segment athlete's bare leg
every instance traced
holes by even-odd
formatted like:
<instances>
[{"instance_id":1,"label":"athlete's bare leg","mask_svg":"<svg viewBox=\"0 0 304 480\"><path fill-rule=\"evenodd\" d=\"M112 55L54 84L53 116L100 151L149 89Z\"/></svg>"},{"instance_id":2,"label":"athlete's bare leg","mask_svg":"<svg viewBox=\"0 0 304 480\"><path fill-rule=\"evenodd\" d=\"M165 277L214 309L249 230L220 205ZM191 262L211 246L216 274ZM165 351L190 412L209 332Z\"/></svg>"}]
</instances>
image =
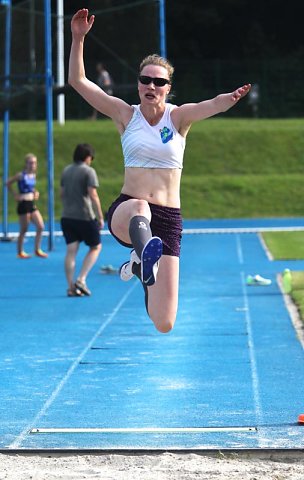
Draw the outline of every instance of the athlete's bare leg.
<instances>
[{"instance_id":1,"label":"athlete's bare leg","mask_svg":"<svg viewBox=\"0 0 304 480\"><path fill-rule=\"evenodd\" d=\"M42 216L38 209L31 213L31 221L32 221L36 228L35 247L35 251L36 253L40 249L41 245L42 235L44 228L44 224Z\"/></svg>"},{"instance_id":2,"label":"athlete's bare leg","mask_svg":"<svg viewBox=\"0 0 304 480\"><path fill-rule=\"evenodd\" d=\"M141 216L146 217L149 222L151 221L151 213L150 208L148 202L144 200L134 199L129 199L118 206L113 214L112 221L111 225L113 233L121 240L126 243L132 243L130 238L129 231L129 224L131 219L135 216Z\"/></svg>"},{"instance_id":3,"label":"athlete's bare leg","mask_svg":"<svg viewBox=\"0 0 304 480\"><path fill-rule=\"evenodd\" d=\"M88 274L92 268L95 264L101 251L101 244L98 245L93 247L90 247L83 261L82 265L78 278L81 282L86 283L86 279Z\"/></svg>"},{"instance_id":4,"label":"athlete's bare leg","mask_svg":"<svg viewBox=\"0 0 304 480\"><path fill-rule=\"evenodd\" d=\"M179 258L167 255L163 255L160 260L156 284L146 288L148 292L148 300L147 307L148 313L155 326L160 332L167 333L173 328L176 318L178 303L179 271ZM142 215L151 220L151 214L148 202L142 200L130 199L118 206L113 215L111 226L114 234L125 243L132 243L129 234L129 221L136 215Z\"/></svg>"},{"instance_id":5,"label":"athlete's bare leg","mask_svg":"<svg viewBox=\"0 0 304 480\"><path fill-rule=\"evenodd\" d=\"M67 244L67 248L66 252L65 261L64 263L66 279L67 279L68 289L73 290L74 286L74 278L76 263L76 257L79 247L79 243L80 242L77 241Z\"/></svg>"},{"instance_id":6,"label":"athlete's bare leg","mask_svg":"<svg viewBox=\"0 0 304 480\"><path fill-rule=\"evenodd\" d=\"M175 323L178 305L179 277L179 258L174 256L163 255L160 260L159 268L156 283L150 287L147 287L148 291L148 313L155 326L159 332L166 333L173 329Z\"/></svg>"},{"instance_id":7,"label":"athlete's bare leg","mask_svg":"<svg viewBox=\"0 0 304 480\"><path fill-rule=\"evenodd\" d=\"M30 221L30 214L19 215L19 223L20 227L18 239L17 244L17 251L19 255L23 252L24 246L24 241L26 233L27 232Z\"/></svg>"}]
</instances>

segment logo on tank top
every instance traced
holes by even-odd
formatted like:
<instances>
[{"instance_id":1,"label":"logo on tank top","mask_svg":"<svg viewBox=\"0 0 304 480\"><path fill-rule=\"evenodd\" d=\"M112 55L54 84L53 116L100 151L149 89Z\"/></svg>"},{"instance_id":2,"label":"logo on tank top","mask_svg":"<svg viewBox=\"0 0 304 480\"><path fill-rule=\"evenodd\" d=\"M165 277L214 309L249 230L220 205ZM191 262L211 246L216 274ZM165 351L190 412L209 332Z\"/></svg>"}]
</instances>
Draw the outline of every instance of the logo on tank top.
<instances>
[{"instance_id":1,"label":"logo on tank top","mask_svg":"<svg viewBox=\"0 0 304 480\"><path fill-rule=\"evenodd\" d=\"M168 143L173 137L173 131L169 129L169 128L165 126L166 127L162 127L164 128L160 130L160 134L163 145L164 144Z\"/></svg>"}]
</instances>

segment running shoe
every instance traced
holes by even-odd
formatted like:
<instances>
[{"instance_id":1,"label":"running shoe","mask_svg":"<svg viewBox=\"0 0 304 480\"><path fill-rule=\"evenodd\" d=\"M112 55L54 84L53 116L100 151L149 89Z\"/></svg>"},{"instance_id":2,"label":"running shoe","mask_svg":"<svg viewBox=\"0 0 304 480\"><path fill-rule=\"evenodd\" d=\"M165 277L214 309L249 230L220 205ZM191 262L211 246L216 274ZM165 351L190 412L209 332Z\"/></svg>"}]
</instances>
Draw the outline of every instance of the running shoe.
<instances>
[{"instance_id":1,"label":"running shoe","mask_svg":"<svg viewBox=\"0 0 304 480\"><path fill-rule=\"evenodd\" d=\"M77 280L74 285L75 289L80 291L83 295L89 296L91 295L91 291L88 288L85 282L83 282L79 280Z\"/></svg>"},{"instance_id":2,"label":"running shoe","mask_svg":"<svg viewBox=\"0 0 304 480\"><path fill-rule=\"evenodd\" d=\"M81 297L85 295L79 290L80 289L75 288L75 286L67 290L67 296L70 297Z\"/></svg>"},{"instance_id":3,"label":"running shoe","mask_svg":"<svg viewBox=\"0 0 304 480\"><path fill-rule=\"evenodd\" d=\"M23 251L21 252L18 254L17 253L17 258L22 259L27 259L32 258L30 257L32 256L27 253Z\"/></svg>"},{"instance_id":4,"label":"running shoe","mask_svg":"<svg viewBox=\"0 0 304 480\"><path fill-rule=\"evenodd\" d=\"M272 283L270 279L264 278L260 275L258 274L254 276L248 275L246 282L248 286L267 286L271 284Z\"/></svg>"},{"instance_id":5,"label":"running shoe","mask_svg":"<svg viewBox=\"0 0 304 480\"><path fill-rule=\"evenodd\" d=\"M40 249L39 249L35 251L35 255L41 258L48 258L48 254L43 251Z\"/></svg>"},{"instance_id":6,"label":"running shoe","mask_svg":"<svg viewBox=\"0 0 304 480\"><path fill-rule=\"evenodd\" d=\"M162 240L158 237L152 237L146 244L142 252L141 257L141 280L144 285L149 286L154 285L158 271L159 265L159 260L162 254L163 247Z\"/></svg>"},{"instance_id":7,"label":"running shoe","mask_svg":"<svg viewBox=\"0 0 304 480\"><path fill-rule=\"evenodd\" d=\"M125 281L129 281L134 275L135 274L133 266L134 266L134 263L139 264L140 264L140 260L136 253L134 249L131 252L129 261L122 264L119 270L119 273L121 280Z\"/></svg>"},{"instance_id":8,"label":"running shoe","mask_svg":"<svg viewBox=\"0 0 304 480\"><path fill-rule=\"evenodd\" d=\"M117 274L118 270L115 268L110 264L111 265L105 265L100 268L101 273L106 274Z\"/></svg>"}]
</instances>

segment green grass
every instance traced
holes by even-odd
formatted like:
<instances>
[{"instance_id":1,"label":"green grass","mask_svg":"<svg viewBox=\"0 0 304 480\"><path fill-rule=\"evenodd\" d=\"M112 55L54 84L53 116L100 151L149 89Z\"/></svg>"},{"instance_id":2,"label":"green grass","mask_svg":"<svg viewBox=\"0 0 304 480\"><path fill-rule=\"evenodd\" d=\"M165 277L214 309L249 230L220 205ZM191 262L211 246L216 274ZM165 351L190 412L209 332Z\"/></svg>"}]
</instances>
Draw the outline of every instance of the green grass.
<instances>
[{"instance_id":1,"label":"green grass","mask_svg":"<svg viewBox=\"0 0 304 480\"><path fill-rule=\"evenodd\" d=\"M227 119L217 117L197 123L193 125L187 138L184 171L186 175L190 174L201 175L209 174L214 175L256 175L304 173L304 125L302 120L283 120Z\"/></svg>"},{"instance_id":2,"label":"green grass","mask_svg":"<svg viewBox=\"0 0 304 480\"><path fill-rule=\"evenodd\" d=\"M291 296L297 308L302 321L304 321L304 272L302 271L292 271L292 289Z\"/></svg>"},{"instance_id":3,"label":"green grass","mask_svg":"<svg viewBox=\"0 0 304 480\"><path fill-rule=\"evenodd\" d=\"M296 259L300 260L304 260L304 232L300 231L293 232L263 232L263 238L275 261L276 260L292 260ZM304 271L292 271L292 287L291 296L298 309L301 318L304 322Z\"/></svg>"},{"instance_id":4,"label":"green grass","mask_svg":"<svg viewBox=\"0 0 304 480\"><path fill-rule=\"evenodd\" d=\"M268 248L271 252L275 260L283 260L304 259L304 231L295 231L293 232L263 232L263 238Z\"/></svg>"},{"instance_id":5,"label":"green grass","mask_svg":"<svg viewBox=\"0 0 304 480\"><path fill-rule=\"evenodd\" d=\"M299 119L277 120L229 119L221 116L194 124L187 138L181 193L183 214L185 218L223 218L289 216L299 216L303 215L304 195L304 122ZM119 136L113 123L107 119L94 122L85 121L68 121L64 127L54 122L54 169L55 217L60 218L61 206L58 193L61 173L65 165L71 162L73 149L77 143L86 142L92 143L96 150L96 158L94 162L101 184L100 193L105 211L121 189L123 177L123 161ZM39 162L38 181L37 187L41 194L39 207L45 216L47 211L46 126L44 122L10 122L10 176L22 168L24 155L31 151L37 154ZM16 220L14 201L9 199L9 220ZM2 136L2 124L0 124L0 135Z\"/></svg>"},{"instance_id":6,"label":"green grass","mask_svg":"<svg viewBox=\"0 0 304 480\"><path fill-rule=\"evenodd\" d=\"M294 174L278 175L280 174L258 175L251 174L243 175L218 175L198 175L196 176L184 175L182 179L181 193L184 218L239 218L303 216L304 194L303 186L304 175Z\"/></svg>"}]
</instances>

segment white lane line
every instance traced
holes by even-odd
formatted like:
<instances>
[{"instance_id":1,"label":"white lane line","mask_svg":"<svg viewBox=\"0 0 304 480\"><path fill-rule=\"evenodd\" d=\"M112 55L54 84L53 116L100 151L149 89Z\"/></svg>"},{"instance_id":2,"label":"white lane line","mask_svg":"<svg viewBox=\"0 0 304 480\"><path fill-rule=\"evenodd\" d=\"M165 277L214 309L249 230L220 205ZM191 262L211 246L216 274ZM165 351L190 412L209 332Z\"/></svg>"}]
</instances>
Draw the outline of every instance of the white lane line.
<instances>
[{"instance_id":1,"label":"white lane line","mask_svg":"<svg viewBox=\"0 0 304 480\"><path fill-rule=\"evenodd\" d=\"M254 404L256 416L256 420L258 425L263 425L263 417L261 404L260 397L260 393L259 380L255 352L255 348L252 327L252 321L251 317L245 280L245 276L244 271L240 272L242 285L244 304L244 310L246 325L248 336L248 342L251 371L253 394L254 400ZM258 436L258 442L259 448L261 445L261 440Z\"/></svg>"},{"instance_id":2,"label":"white lane line","mask_svg":"<svg viewBox=\"0 0 304 480\"><path fill-rule=\"evenodd\" d=\"M244 263L244 259L242 247L240 237L239 235L236 235L237 251L238 258L240 265L243 265Z\"/></svg>"},{"instance_id":3,"label":"white lane line","mask_svg":"<svg viewBox=\"0 0 304 480\"><path fill-rule=\"evenodd\" d=\"M273 232L296 231L304 231L304 226L290 226L288 227L242 227L220 228L192 228L194 229L187 228L183 230L182 234L208 234L229 233L248 233L269 232Z\"/></svg>"},{"instance_id":4,"label":"white lane line","mask_svg":"<svg viewBox=\"0 0 304 480\"><path fill-rule=\"evenodd\" d=\"M236 426L234 427L153 427L131 428L59 428L34 428L29 432L32 434L76 434L91 433L116 434L123 433L128 434L141 433L145 434L150 433L155 433L159 434L166 433L170 433L174 434L179 433L192 433L225 432L238 432L242 431L247 432L257 432L257 427L253 426Z\"/></svg>"},{"instance_id":5,"label":"white lane line","mask_svg":"<svg viewBox=\"0 0 304 480\"><path fill-rule=\"evenodd\" d=\"M120 309L132 292L139 282L134 282L132 286L121 299L108 318L99 328L92 338L87 344L80 354L75 360L69 369L43 406L30 424L28 424L25 428L8 448L14 449L15 448L19 448L22 443L28 434L34 427L39 421L53 403L73 373L74 371L98 337L112 321Z\"/></svg>"},{"instance_id":6,"label":"white lane line","mask_svg":"<svg viewBox=\"0 0 304 480\"><path fill-rule=\"evenodd\" d=\"M263 249L269 261L273 261L274 259L274 258L271 252L268 248L266 242L265 242L263 237L261 233L262 232L258 233L258 238Z\"/></svg>"},{"instance_id":7,"label":"white lane line","mask_svg":"<svg viewBox=\"0 0 304 480\"><path fill-rule=\"evenodd\" d=\"M247 233L270 232L299 231L304 231L304 226L279 226L277 227L231 227L203 228L186 228L182 230L183 235L186 234L206 234L229 233ZM6 236L0 231L0 239L6 237L14 239L12 238L18 237L19 233L18 231L9 232ZM62 237L62 231L57 229L54 233L54 236ZM33 237L37 234L33 231L31 231L26 233L26 237ZM101 231L101 235L111 235L109 230L106 229ZM42 235L48 237L50 232L44 231Z\"/></svg>"},{"instance_id":8,"label":"white lane line","mask_svg":"<svg viewBox=\"0 0 304 480\"><path fill-rule=\"evenodd\" d=\"M246 327L248 335L248 342L249 354L251 370L251 374L253 393L254 404L256 419L258 425L263 425L263 417L260 398L260 392L259 382L256 359L255 352L255 348L252 327L252 322L249 305L247 292L246 285L246 279L244 271L240 272L243 297L244 311ZM237 249L240 265L244 265L244 257L242 247L241 240L239 236L237 236ZM258 441L259 447L261 444L261 439L258 435Z\"/></svg>"}]
</instances>

